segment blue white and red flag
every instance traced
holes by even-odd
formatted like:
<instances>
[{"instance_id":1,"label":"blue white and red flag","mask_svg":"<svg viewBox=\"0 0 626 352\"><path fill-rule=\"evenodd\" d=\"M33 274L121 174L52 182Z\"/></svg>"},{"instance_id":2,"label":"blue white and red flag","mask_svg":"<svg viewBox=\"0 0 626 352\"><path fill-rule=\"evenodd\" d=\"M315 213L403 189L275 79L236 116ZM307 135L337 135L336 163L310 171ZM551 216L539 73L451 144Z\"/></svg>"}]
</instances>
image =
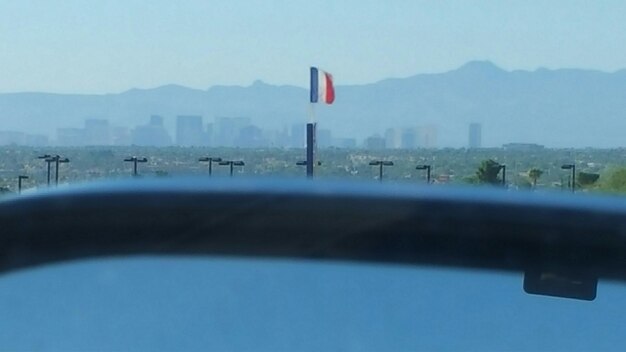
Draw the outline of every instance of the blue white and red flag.
<instances>
[{"instance_id":1,"label":"blue white and red flag","mask_svg":"<svg viewBox=\"0 0 626 352\"><path fill-rule=\"evenodd\" d=\"M310 96L310 102L312 103L323 102L327 104L332 104L335 98L335 93L333 83L333 79L332 75L315 67L311 67L310 71L311 75Z\"/></svg>"}]
</instances>

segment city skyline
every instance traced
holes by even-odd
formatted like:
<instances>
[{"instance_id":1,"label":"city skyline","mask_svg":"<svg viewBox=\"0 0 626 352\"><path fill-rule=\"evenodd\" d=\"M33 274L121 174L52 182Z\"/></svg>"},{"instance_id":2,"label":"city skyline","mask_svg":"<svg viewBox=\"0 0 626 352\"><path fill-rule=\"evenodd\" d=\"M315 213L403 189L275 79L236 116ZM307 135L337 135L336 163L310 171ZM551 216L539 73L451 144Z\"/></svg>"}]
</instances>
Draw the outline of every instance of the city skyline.
<instances>
[{"instance_id":1,"label":"city skyline","mask_svg":"<svg viewBox=\"0 0 626 352\"><path fill-rule=\"evenodd\" d=\"M377 134L384 136L389 128L416 128L420 126L436 126L437 133L430 133L434 139L422 145L441 147L468 147L467 127L471 122L481 123L484 136L480 144L484 147L496 147L508 143L532 143L555 147L618 147L625 144L619 131L625 126L626 101L622 87L626 84L626 70L610 74L595 71L569 70L507 71L488 61L471 61L454 70L434 75L423 74L404 79L389 79L373 84L353 86L336 85L337 99L333 105L317 105L314 110L321 129L330 130L333 137L357 139L358 143L345 141L338 145L361 144L367 138ZM141 125L144 132L153 128L145 123L150 115L166 117L161 121L171 140L176 140L176 115L198 116L216 124L221 117L250 119L238 123L238 129L251 124L258 127L246 130L247 146L266 146L264 139L279 140L285 128L308 120L311 107L307 100L308 90L304 88L271 85L258 81L248 87L214 87L205 91L172 85L146 90L132 90L119 94L95 95L71 95L36 93L0 94L0 130L26 132L30 135L46 135L53 141L56 129L65 128L68 135L80 133L74 129L83 127L85 118L108 119L111 125L129 130ZM333 141L321 132L320 144L333 145ZM235 145L233 137L230 141L216 141L216 145ZM597 130L604 138L595 138L588 130ZM388 145L401 146L401 136ZM284 140L270 145L287 145ZM229 134L215 130L216 136ZM576 89L572 89L572 82L577 82ZM275 134L268 137L264 133Z\"/></svg>"},{"instance_id":2,"label":"city skyline","mask_svg":"<svg viewBox=\"0 0 626 352\"><path fill-rule=\"evenodd\" d=\"M157 113L149 116L145 124L133 126L118 126L111 124L108 119L86 118L82 127L57 127L55 139L45 135L32 135L24 132L0 130L0 145L49 146L174 146L191 147L195 146L256 148L261 147L300 148L305 146L305 123L297 123L289 126L285 125L281 130L267 130L255 125L249 117L217 117L212 121L205 121L202 115L175 115L176 127L175 131L168 131L164 126L164 122L167 118ZM368 140L379 137L382 141L382 145L373 146L372 149L403 149L436 148L437 129L435 125L393 127L386 128L382 138L378 132L361 140L350 136L337 136L329 128L318 127L316 143L321 148L331 147L348 148L370 148Z\"/></svg>"}]
</instances>

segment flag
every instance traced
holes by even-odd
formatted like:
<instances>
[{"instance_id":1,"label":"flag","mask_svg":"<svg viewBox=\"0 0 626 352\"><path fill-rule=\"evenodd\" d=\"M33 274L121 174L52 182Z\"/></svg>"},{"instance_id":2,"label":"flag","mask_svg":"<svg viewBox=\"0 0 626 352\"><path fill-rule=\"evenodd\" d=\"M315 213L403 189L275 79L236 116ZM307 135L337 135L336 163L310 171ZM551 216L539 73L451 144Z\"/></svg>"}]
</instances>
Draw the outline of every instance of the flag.
<instances>
[{"instance_id":1,"label":"flag","mask_svg":"<svg viewBox=\"0 0 626 352\"><path fill-rule=\"evenodd\" d=\"M328 104L332 104L335 98L335 95L332 75L324 71L320 70L315 67L311 67L310 71L311 75L310 96L310 103L316 103L320 101Z\"/></svg>"}]
</instances>

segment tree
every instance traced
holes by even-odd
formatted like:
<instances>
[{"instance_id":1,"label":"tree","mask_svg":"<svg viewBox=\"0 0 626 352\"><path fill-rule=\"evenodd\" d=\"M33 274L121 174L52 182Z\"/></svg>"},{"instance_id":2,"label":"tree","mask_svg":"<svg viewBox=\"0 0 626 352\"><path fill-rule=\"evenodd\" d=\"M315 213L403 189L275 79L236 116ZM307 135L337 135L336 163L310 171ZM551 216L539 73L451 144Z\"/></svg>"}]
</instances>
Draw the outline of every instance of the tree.
<instances>
[{"instance_id":1,"label":"tree","mask_svg":"<svg viewBox=\"0 0 626 352\"><path fill-rule=\"evenodd\" d=\"M601 185L601 189L605 191L612 192L626 193L626 168L620 168L609 173L608 177L604 178L603 176L603 181Z\"/></svg>"},{"instance_id":2,"label":"tree","mask_svg":"<svg viewBox=\"0 0 626 352\"><path fill-rule=\"evenodd\" d=\"M541 169L535 168L533 168L528 171L528 176L532 181L533 188L536 188L537 182L538 179L542 176L543 172Z\"/></svg>"},{"instance_id":3,"label":"tree","mask_svg":"<svg viewBox=\"0 0 626 352\"><path fill-rule=\"evenodd\" d=\"M497 176L502 168L502 165L491 159L489 159L482 162L478 169L476 173L477 178L479 183L484 184L497 185L501 183L501 179Z\"/></svg>"},{"instance_id":4,"label":"tree","mask_svg":"<svg viewBox=\"0 0 626 352\"><path fill-rule=\"evenodd\" d=\"M599 179L600 175L596 173L580 172L579 172L577 176L577 180L579 185L582 187L588 186L592 185Z\"/></svg>"}]
</instances>

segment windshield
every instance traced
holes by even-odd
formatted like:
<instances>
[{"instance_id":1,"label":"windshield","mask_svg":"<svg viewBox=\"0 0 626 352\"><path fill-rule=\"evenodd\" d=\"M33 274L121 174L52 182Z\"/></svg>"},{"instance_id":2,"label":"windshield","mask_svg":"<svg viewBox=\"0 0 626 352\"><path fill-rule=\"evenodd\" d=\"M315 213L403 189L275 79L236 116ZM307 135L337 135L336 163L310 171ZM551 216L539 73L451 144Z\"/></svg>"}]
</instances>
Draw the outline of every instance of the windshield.
<instances>
[{"instance_id":1,"label":"windshield","mask_svg":"<svg viewBox=\"0 0 626 352\"><path fill-rule=\"evenodd\" d=\"M8 275L0 283L0 306L5 315L0 319L2 347L11 350L92 350L96 345L99 350L224 350L301 351L337 350L358 351L402 350L535 350L564 351L622 350L624 329L620 312L624 309L623 286L604 282L599 286L603 293L594 303L526 295L519 288L520 276L498 273L391 266L324 264L308 262L173 258L149 258L111 259L67 264Z\"/></svg>"},{"instance_id":2,"label":"windshield","mask_svg":"<svg viewBox=\"0 0 626 352\"><path fill-rule=\"evenodd\" d=\"M447 242L478 257L484 247L463 246L463 233L499 239L526 231L526 236L505 243L521 252L536 250L541 260L561 259L570 264L546 268L535 262L536 285L546 278L591 290L572 297L541 287L535 293L594 300L597 280L608 288L593 303L524 294L529 273L483 272L451 259L456 268L391 265L324 261L304 230L275 236L303 236L294 246L321 263L214 257L222 248L210 248L201 259L177 252L174 258L157 255L138 259L122 249L98 259L72 253L63 243L70 235L34 228L44 220L55 226L80 213L54 214L33 212L19 231L35 231L19 238L0 227L0 240L17 247L0 248L0 263L41 262L41 267L0 275L0 303L6 315L0 321L0 349L123 349L128 344L139 349L256 349L273 350L538 349L621 349L623 321L615 315L623 304L624 281L609 282L570 267L588 259L576 240L560 248L561 233L584 233L585 226L575 229L571 219L520 210L517 229L483 213L470 217L461 207L497 199L506 207L523 198L526 211L534 205L572 206L573 212L607 201L600 211L619 213L626 186L626 61L625 2L554 1L542 4L525 1L259 1L0 1L0 217L10 218L24 203L41 195L59 198L49 204L80 204L67 195L86 184L98 196L111 192L109 200L141 183L157 194L160 185L205 184L214 192L239 192L216 182L264 182L284 191L300 180L312 180L297 187L315 189L309 196L349 198L353 183L375 195L411 195L410 202L442 193L441 202L465 194L457 215L459 237ZM352 223L339 219L342 209L332 209L318 217L341 241L334 250L357 245L388 224L387 240L397 234L394 227L427 212L422 209L388 216L390 222L375 222L384 210L373 207L348 240L345 236ZM224 229L221 219L244 223L254 217L258 232L302 210L295 197L278 216L254 204L244 204L219 219L220 209L206 215L206 229ZM145 205L137 232L159 232L144 214L171 218L173 236L202 227L184 222L194 210L166 202ZM596 255L602 248L620 273L623 228L610 222L584 239L618 238L589 249ZM411 245L426 243L418 234L451 231L444 217L434 213L420 223ZM41 238L45 248L60 252L34 261L36 250L18 241ZM80 248L108 248L115 232ZM151 243L152 254L164 254L172 243ZM66 257L82 260L50 265L45 259ZM388 246L372 240L386 250L403 251L402 240ZM123 228L136 214L109 221ZM506 268L513 260L503 254L495 267ZM341 195L322 185L347 185ZM554 224L533 233L541 220ZM283 202L270 194L261 201ZM351 258L342 252L328 258ZM427 248L443 249L436 240Z\"/></svg>"}]
</instances>

